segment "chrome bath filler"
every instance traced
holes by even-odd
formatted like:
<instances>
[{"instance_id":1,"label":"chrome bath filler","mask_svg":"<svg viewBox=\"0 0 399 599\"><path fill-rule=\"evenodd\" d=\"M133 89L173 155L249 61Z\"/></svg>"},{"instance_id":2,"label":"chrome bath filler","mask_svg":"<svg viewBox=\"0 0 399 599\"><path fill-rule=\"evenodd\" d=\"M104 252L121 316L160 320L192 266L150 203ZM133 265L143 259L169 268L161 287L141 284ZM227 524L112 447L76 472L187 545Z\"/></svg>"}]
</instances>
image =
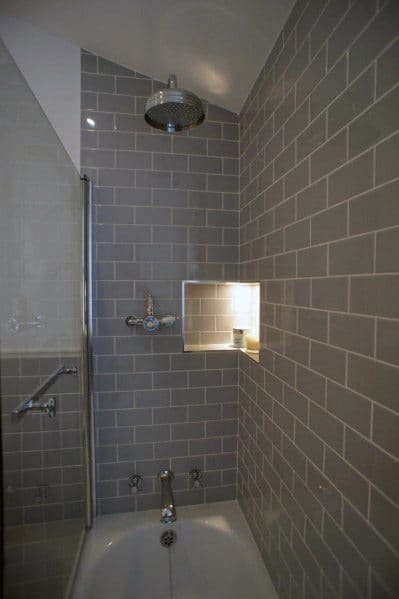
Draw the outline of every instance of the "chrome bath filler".
<instances>
[{"instance_id":1,"label":"chrome bath filler","mask_svg":"<svg viewBox=\"0 0 399 599\"><path fill-rule=\"evenodd\" d=\"M162 469L159 474L159 478L161 486L161 523L165 523L165 524L173 522L176 520L176 510L174 502L174 498L171 485L171 482L173 478L173 472L167 469Z\"/></svg>"}]
</instances>

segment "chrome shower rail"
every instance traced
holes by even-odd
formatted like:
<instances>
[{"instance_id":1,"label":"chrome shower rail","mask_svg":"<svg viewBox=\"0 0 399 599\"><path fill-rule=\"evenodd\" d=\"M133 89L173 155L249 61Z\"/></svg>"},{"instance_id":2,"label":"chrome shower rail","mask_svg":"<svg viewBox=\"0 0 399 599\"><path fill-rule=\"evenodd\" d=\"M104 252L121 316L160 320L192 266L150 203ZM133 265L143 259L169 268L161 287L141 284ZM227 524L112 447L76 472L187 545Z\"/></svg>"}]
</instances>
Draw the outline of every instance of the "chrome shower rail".
<instances>
[{"instance_id":1,"label":"chrome shower rail","mask_svg":"<svg viewBox=\"0 0 399 599\"><path fill-rule=\"evenodd\" d=\"M13 410L12 414L18 415L23 413L29 410L34 408L34 401L38 396L42 395L47 388L61 375L77 375L78 371L77 367L68 368L61 366L46 378L41 384L37 386L31 394L25 399Z\"/></svg>"}]
</instances>

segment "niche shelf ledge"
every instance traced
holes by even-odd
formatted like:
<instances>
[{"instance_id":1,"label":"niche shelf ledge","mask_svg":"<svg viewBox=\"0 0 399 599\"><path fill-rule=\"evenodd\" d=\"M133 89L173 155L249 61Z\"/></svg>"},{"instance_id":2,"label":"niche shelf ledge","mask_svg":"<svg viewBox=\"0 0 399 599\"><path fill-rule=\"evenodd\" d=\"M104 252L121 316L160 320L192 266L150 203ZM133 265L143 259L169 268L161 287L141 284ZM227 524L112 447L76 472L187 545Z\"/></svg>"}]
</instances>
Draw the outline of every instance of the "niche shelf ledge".
<instances>
[{"instance_id":1,"label":"niche shelf ledge","mask_svg":"<svg viewBox=\"0 0 399 599\"><path fill-rule=\"evenodd\" d=\"M259 346L260 298L260 282L208 281L199 281L183 281L182 285L183 317L183 352L226 351L240 351L255 361L259 363ZM252 348L239 348L233 344L233 328L246 329L248 342L252 345Z\"/></svg>"}]
</instances>

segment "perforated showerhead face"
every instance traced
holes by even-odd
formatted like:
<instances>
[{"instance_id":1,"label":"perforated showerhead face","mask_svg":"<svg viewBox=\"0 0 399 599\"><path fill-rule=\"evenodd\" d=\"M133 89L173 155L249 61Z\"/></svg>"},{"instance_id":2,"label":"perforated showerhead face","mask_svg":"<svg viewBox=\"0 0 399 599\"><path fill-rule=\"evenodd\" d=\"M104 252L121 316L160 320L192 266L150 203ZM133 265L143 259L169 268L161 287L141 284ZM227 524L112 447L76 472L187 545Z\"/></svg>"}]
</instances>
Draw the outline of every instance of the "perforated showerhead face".
<instances>
[{"instance_id":1,"label":"perforated showerhead face","mask_svg":"<svg viewBox=\"0 0 399 599\"><path fill-rule=\"evenodd\" d=\"M165 103L153 106L146 111L145 116L146 121L153 127L171 132L178 131L198 125L203 121L204 117L203 111L198 109L198 107L188 103L166 102Z\"/></svg>"},{"instance_id":2,"label":"perforated showerhead face","mask_svg":"<svg viewBox=\"0 0 399 599\"><path fill-rule=\"evenodd\" d=\"M204 119L204 112L201 100L196 96L188 91L175 88L167 88L154 93L147 101L145 111L145 120L153 127L173 133L185 129L196 126L202 123Z\"/></svg>"}]
</instances>

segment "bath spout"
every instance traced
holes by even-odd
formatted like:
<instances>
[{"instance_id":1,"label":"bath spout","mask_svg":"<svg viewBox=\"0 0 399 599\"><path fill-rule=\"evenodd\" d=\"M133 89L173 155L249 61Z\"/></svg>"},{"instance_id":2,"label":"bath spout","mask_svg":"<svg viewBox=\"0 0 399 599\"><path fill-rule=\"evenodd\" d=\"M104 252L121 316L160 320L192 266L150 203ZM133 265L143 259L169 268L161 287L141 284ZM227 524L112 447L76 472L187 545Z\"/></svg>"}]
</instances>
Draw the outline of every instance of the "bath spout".
<instances>
[{"instance_id":1,"label":"bath spout","mask_svg":"<svg viewBox=\"0 0 399 599\"><path fill-rule=\"evenodd\" d=\"M171 484L173 477L173 472L167 469L164 469L159 472L159 477L161 485L161 523L170 523L176 520L176 511L174 503L174 499Z\"/></svg>"}]
</instances>

